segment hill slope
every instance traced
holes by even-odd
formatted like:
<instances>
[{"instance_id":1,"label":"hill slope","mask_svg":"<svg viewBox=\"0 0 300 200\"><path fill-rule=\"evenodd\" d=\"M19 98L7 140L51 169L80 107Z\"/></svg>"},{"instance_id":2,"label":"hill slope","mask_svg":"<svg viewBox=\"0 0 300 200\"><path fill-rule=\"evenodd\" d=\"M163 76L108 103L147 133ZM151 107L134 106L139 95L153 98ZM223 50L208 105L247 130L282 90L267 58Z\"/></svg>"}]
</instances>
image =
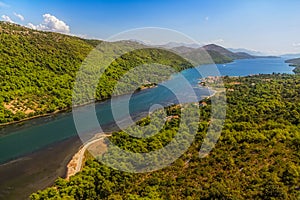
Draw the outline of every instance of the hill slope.
<instances>
[{"instance_id":1,"label":"hill slope","mask_svg":"<svg viewBox=\"0 0 300 200\"><path fill-rule=\"evenodd\" d=\"M243 52L239 52L235 53L228 50L227 49L217 45L213 44L208 44L210 45L203 46L204 49L208 51L212 51L217 52L224 56L228 57L232 59L249 59L254 58L256 57L249 54Z\"/></svg>"},{"instance_id":2,"label":"hill slope","mask_svg":"<svg viewBox=\"0 0 300 200\"><path fill-rule=\"evenodd\" d=\"M0 111L0 122L7 122L21 119L27 116L31 116L46 113L65 108L71 104L71 99L66 96L70 96L70 91L74 77L81 63L93 48L89 43L82 39L55 33L37 31L13 24L2 22L0 24L0 82L1 86Z\"/></svg>"},{"instance_id":3,"label":"hill slope","mask_svg":"<svg viewBox=\"0 0 300 200\"><path fill-rule=\"evenodd\" d=\"M180 55L182 55L186 58L195 62L196 66L197 65L205 64L213 62L218 64L219 63L228 63L233 61L235 59L226 55L214 50L205 49L205 47L195 48L183 46L178 46L180 47L175 47L170 50L173 50L175 52L180 53Z\"/></svg>"},{"instance_id":4,"label":"hill slope","mask_svg":"<svg viewBox=\"0 0 300 200\"><path fill-rule=\"evenodd\" d=\"M4 123L16 121L26 118L70 108L72 104L72 92L77 71L91 51L96 47L98 59L105 58L112 58L116 51L121 54L126 50L131 53L123 55L110 64L109 69L105 71L105 80L98 83L96 94L96 99L101 100L109 98L118 79L131 68L146 63L159 63L165 65L171 66L178 71L191 67L191 64L197 65L211 63L226 63L231 62L235 59L246 58L252 57L244 53L233 53L220 46L214 45L208 45L202 48L180 47L173 48L172 51L146 46L137 42L131 41L123 41L111 43L104 42L97 40L88 40L72 36L56 33L39 31L6 22L0 22L0 77L1 91L0 104L0 123ZM93 97L94 93L92 95L80 96L78 100L78 104L90 102ZM97 68L104 63L99 63L99 66L91 66L93 73L98 73L102 70ZM191 63L189 63L177 55L178 53ZM144 49L131 52L135 48L139 48ZM101 43L104 45L96 46Z\"/></svg>"},{"instance_id":5,"label":"hill slope","mask_svg":"<svg viewBox=\"0 0 300 200\"><path fill-rule=\"evenodd\" d=\"M223 47L214 44L210 44L199 48L196 48L184 46L179 46L172 48L171 49L176 52L177 52L186 57L196 61L200 64L206 63L202 61L206 60L210 60L208 59L204 59L205 52L209 54L214 63L227 63L237 59L250 59L264 57L262 56L254 56L244 52L233 52ZM268 57L272 57L270 56L265 56Z\"/></svg>"},{"instance_id":6,"label":"hill slope","mask_svg":"<svg viewBox=\"0 0 300 200\"><path fill-rule=\"evenodd\" d=\"M94 40L87 40L76 37L50 32L43 32L34 30L14 24L4 22L0 22L0 90L1 94L0 101L0 123L12 122L29 117L52 112L68 108L72 106L72 91L76 74L79 68L86 57L94 47L102 41ZM158 62L162 64L171 66L177 70L182 70L192 66L178 56L171 52L157 49L149 49L142 51L137 51L124 55L116 60L105 73L108 78L98 84L96 100L109 98L115 83L118 78L132 67L145 63ZM113 55L114 51L123 52L124 41L113 43L106 43L106 55L101 55L101 48L97 51L100 56L108 56ZM134 48L143 46L134 42L127 41L126 46L129 50ZM86 103L90 99L81 99L81 103ZM108 75L113 74L114 76Z\"/></svg>"}]
</instances>

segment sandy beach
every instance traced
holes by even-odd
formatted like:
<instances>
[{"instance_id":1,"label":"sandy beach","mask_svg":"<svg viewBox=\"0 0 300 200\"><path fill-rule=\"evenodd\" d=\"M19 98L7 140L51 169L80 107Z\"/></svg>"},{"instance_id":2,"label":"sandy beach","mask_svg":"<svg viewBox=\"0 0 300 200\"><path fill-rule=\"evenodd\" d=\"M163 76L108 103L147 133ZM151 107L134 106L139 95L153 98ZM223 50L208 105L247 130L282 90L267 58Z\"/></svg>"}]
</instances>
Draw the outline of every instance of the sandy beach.
<instances>
[{"instance_id":1,"label":"sandy beach","mask_svg":"<svg viewBox=\"0 0 300 200\"><path fill-rule=\"evenodd\" d=\"M106 134L102 133L104 134L96 134L94 138L93 138L81 147L75 154L70 161L67 166L66 180L67 179L79 172L82 168L84 163L85 157L85 152L88 150L92 152L93 154L93 149L91 149L89 148L93 145L99 146L103 149L102 150L106 148L106 146L103 142L104 138L111 136L109 135L111 134Z\"/></svg>"}]
</instances>

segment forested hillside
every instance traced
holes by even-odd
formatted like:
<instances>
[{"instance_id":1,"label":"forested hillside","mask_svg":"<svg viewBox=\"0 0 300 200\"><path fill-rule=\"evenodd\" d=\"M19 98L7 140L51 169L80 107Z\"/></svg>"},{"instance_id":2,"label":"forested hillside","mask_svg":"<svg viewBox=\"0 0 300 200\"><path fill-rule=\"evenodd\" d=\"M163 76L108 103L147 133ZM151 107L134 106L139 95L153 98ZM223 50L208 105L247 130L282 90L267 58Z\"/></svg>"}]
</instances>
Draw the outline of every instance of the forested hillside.
<instances>
[{"instance_id":1,"label":"forested hillside","mask_svg":"<svg viewBox=\"0 0 300 200\"><path fill-rule=\"evenodd\" d=\"M6 22L0 22L0 94L0 123L4 123L16 121L26 118L70 108L72 104L72 92L77 71L86 57L101 41L95 40L87 40L76 37L50 32L45 32L34 30L14 24ZM128 53L113 62L110 67L105 73L106 79L100 82L98 85L95 99L100 100L105 99L110 97L114 86L117 80L126 72L131 68L146 63L151 63L156 62L165 65L171 66L178 71L191 67L190 63L169 51L147 47L147 49ZM144 45L130 41L124 41L112 44L107 43L105 56L109 56L110 51L112 55L116 52L123 52L124 42L126 43L127 50L146 47ZM229 61L221 57L212 55L212 57L217 63ZM91 99L80 99L81 104ZM101 49L97 52L101 54Z\"/></svg>"},{"instance_id":2,"label":"forested hillside","mask_svg":"<svg viewBox=\"0 0 300 200\"><path fill-rule=\"evenodd\" d=\"M79 38L48 32L41 32L22 27L17 25L4 22L0 22L0 77L1 90L0 105L0 122L2 123L19 120L26 117L47 113L66 108L71 105L70 94L74 77L81 63L93 47L86 41Z\"/></svg>"},{"instance_id":3,"label":"forested hillside","mask_svg":"<svg viewBox=\"0 0 300 200\"><path fill-rule=\"evenodd\" d=\"M102 41L94 40L85 40L80 38L49 32L43 32L30 29L17 25L5 22L0 22L0 83L1 87L0 106L0 123L15 121L28 117L53 112L71 107L72 101L72 91L76 74L83 61L93 48ZM176 70L181 70L190 66L188 63L174 54L166 51L154 49L147 50L125 55L112 65L111 70L106 72L106 74L115 73L107 80L102 82L98 89L97 95L96 99L100 100L110 97L112 88L115 80L132 67L146 62L157 61L167 65L173 66ZM132 42L129 46L136 47L138 44ZM116 45L110 51L115 51Z\"/></svg>"},{"instance_id":4,"label":"forested hillside","mask_svg":"<svg viewBox=\"0 0 300 200\"><path fill-rule=\"evenodd\" d=\"M67 181L61 178L56 181L55 186L32 195L31 199L122 199L175 199L263 199L267 200L278 199L300 199L300 193L300 77L296 75L261 75L246 77L224 77L225 85L227 89L227 115L222 134L216 146L206 158L199 158L199 150L208 127L211 105L208 99L208 106L201 107L201 118L196 139L188 151L169 167L151 173L135 174L126 173L114 170L92 159L88 160L82 172L72 177ZM116 132L109 139L122 148L137 152L145 152L160 148L170 141L176 132L180 120L180 110L176 107L171 107L167 109L169 115L178 115L179 119L175 118L168 122L158 135L143 139L134 138L122 132ZM147 124L148 119L144 119L140 124Z\"/></svg>"}]
</instances>

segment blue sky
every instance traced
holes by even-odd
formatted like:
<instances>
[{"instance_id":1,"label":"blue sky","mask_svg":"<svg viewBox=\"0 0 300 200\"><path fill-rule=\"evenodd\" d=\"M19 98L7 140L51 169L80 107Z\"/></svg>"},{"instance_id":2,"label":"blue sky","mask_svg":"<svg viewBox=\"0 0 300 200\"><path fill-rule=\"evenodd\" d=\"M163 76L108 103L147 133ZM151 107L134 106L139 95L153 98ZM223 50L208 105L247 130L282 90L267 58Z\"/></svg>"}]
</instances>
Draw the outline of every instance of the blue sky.
<instances>
[{"instance_id":1,"label":"blue sky","mask_svg":"<svg viewBox=\"0 0 300 200\"><path fill-rule=\"evenodd\" d=\"M162 27L176 30L188 35L201 43L216 43L226 47L243 48L265 52L271 54L294 53L300 53L300 0L294 0L181 0L111 0L86 1L38 0L16 0L12 1L4 0L0 0L0 14L1 20L11 20L17 23L28 26L30 22L32 27L42 29L48 28L53 31L58 27L60 32L69 32L73 34L94 38L104 39L110 36L129 29L144 27ZM44 20L59 22L58 26L47 25Z\"/></svg>"}]
</instances>

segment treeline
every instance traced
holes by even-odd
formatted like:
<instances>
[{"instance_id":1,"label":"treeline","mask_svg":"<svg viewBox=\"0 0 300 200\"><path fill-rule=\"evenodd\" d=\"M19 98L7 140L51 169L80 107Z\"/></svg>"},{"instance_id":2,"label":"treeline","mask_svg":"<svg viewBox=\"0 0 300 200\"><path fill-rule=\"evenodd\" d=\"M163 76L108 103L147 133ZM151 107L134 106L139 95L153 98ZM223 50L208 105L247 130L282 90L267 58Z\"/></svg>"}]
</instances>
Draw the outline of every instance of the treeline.
<instances>
[{"instance_id":1,"label":"treeline","mask_svg":"<svg viewBox=\"0 0 300 200\"><path fill-rule=\"evenodd\" d=\"M208 105L200 108L201 118L197 125L198 131L195 140L188 150L177 160L171 165L163 169L149 173L138 174L121 172L108 167L93 159L87 161L83 170L68 181L59 177L54 186L31 195L31 199L133 199L241 199L300 199L300 92L300 77L296 75L275 75L263 75L244 77L225 77L224 80L227 91L227 115L221 136L212 152L206 158L199 158L199 151L210 122L210 113L211 107L210 100L207 100ZM172 140L175 136L179 126L181 113L179 107L171 107L166 109L168 116L180 116L168 120L159 134L143 139L138 139L122 132L115 132L109 140L120 147L135 152L146 152L160 148ZM153 118L147 118L137 123L142 126L148 125Z\"/></svg>"}]
</instances>

